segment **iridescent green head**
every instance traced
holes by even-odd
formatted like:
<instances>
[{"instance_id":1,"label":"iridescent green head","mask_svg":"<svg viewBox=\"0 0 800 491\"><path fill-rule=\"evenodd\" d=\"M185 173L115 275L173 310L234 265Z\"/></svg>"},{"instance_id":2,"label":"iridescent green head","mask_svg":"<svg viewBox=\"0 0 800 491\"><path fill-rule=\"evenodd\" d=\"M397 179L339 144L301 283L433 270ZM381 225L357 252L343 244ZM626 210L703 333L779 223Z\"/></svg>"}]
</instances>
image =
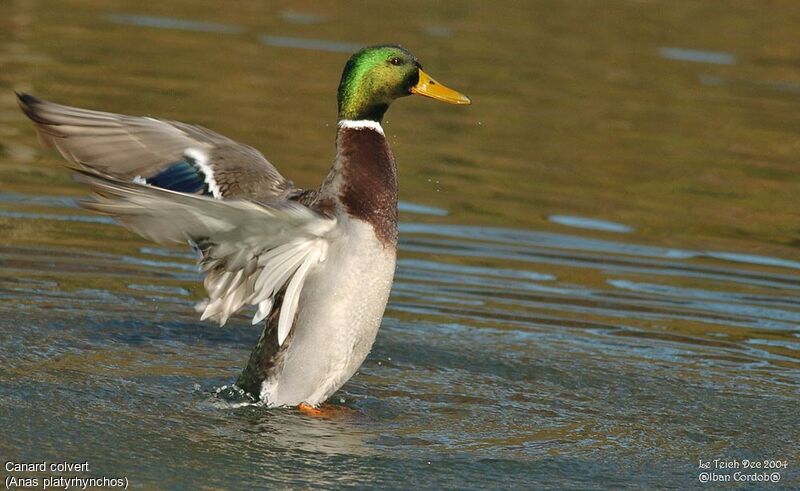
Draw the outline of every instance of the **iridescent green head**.
<instances>
[{"instance_id":1,"label":"iridescent green head","mask_svg":"<svg viewBox=\"0 0 800 491\"><path fill-rule=\"evenodd\" d=\"M364 48L350 58L344 68L338 92L339 119L380 121L389 106L395 99L413 94L423 95L454 104L470 104L469 98L440 84L432 79L423 71L417 58L407 50L399 46L391 45L384 45Z\"/></svg>"}]
</instances>

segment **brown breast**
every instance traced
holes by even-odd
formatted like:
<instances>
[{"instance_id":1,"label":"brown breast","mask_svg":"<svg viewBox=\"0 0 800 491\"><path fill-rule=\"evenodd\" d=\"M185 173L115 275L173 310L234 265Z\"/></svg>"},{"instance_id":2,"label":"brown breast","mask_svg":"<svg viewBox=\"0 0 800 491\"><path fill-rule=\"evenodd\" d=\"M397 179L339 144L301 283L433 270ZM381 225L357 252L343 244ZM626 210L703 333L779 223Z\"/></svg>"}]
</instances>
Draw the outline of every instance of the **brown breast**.
<instances>
[{"instance_id":1,"label":"brown breast","mask_svg":"<svg viewBox=\"0 0 800 491\"><path fill-rule=\"evenodd\" d=\"M338 157L343 180L339 193L339 199L349 215L367 222L372 225L379 240L387 247L395 247L397 242L397 177L395 160L386 140L382 134L372 129L339 128L337 139Z\"/></svg>"}]
</instances>

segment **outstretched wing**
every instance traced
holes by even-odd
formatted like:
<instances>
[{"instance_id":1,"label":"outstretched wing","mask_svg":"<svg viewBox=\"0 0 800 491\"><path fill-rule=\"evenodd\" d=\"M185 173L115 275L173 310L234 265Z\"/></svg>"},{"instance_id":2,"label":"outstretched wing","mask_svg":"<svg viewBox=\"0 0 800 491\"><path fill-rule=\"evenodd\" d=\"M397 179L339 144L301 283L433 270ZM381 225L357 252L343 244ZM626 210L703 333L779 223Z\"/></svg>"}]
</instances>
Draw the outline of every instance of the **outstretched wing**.
<instances>
[{"instance_id":1,"label":"outstretched wing","mask_svg":"<svg viewBox=\"0 0 800 491\"><path fill-rule=\"evenodd\" d=\"M161 243L178 243L190 240L200 245L205 253L200 265L206 274L205 284L210 298L202 318L213 318L224 324L229 316L247 304L258 305L258 311L252 322L258 323L269 314L279 293L284 291L279 319L278 342L281 346L291 330L304 280L308 273L326 258L329 232L336 226L336 219L321 215L302 205L291 201L278 208L240 200L224 201L166 190L103 176L92 171L77 170L85 175L96 200L82 203L86 208L114 217L130 229L148 239Z\"/></svg>"},{"instance_id":2,"label":"outstretched wing","mask_svg":"<svg viewBox=\"0 0 800 491\"><path fill-rule=\"evenodd\" d=\"M44 143L56 149L70 162L125 181L133 180L176 191L205 195L220 199L237 199L268 200L285 196L293 189L292 183L284 178L266 158L254 148L237 142L204 128L178 122L95 111L56 104L25 94L17 94L20 107L35 124Z\"/></svg>"}]
</instances>

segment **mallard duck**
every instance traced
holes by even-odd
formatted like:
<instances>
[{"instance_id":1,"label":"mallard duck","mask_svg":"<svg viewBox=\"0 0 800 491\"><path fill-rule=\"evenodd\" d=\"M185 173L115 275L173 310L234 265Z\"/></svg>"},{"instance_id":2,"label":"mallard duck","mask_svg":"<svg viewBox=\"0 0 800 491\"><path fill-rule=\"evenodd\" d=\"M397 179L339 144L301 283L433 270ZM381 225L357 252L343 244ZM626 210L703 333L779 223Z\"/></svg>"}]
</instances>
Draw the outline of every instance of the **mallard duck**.
<instances>
[{"instance_id":1,"label":"mallard duck","mask_svg":"<svg viewBox=\"0 0 800 491\"><path fill-rule=\"evenodd\" d=\"M298 190L259 151L201 127L173 121L123 115L65 106L18 93L19 105L35 125L44 143L56 149L82 174L95 196L82 204L85 208L110 216L141 236L159 243L189 243L198 250L208 297L201 316L224 325L231 315L248 305L256 306L252 324L265 321L264 329L236 385L269 407L296 406L311 411L337 391L358 370L374 343L387 303L395 269L397 245L397 167L380 122L393 100L415 94L454 104L470 104L469 98L433 80L409 51L393 44L364 48L346 61L338 91L338 118L335 161L319 189Z\"/></svg>"}]
</instances>

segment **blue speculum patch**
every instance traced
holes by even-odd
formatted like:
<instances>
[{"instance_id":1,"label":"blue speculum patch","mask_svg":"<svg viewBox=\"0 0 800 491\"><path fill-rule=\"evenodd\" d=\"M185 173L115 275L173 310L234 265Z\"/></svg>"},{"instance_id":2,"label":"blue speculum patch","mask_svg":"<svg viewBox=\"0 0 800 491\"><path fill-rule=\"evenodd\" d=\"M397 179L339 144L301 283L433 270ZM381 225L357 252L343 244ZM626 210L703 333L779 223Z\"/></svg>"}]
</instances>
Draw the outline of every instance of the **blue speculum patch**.
<instances>
[{"instance_id":1,"label":"blue speculum patch","mask_svg":"<svg viewBox=\"0 0 800 491\"><path fill-rule=\"evenodd\" d=\"M154 176L146 178L146 182L151 185L174 191L186 193L198 193L206 195L212 195L206 182L206 176L197 165L195 160L186 156L184 160L176 162Z\"/></svg>"}]
</instances>

